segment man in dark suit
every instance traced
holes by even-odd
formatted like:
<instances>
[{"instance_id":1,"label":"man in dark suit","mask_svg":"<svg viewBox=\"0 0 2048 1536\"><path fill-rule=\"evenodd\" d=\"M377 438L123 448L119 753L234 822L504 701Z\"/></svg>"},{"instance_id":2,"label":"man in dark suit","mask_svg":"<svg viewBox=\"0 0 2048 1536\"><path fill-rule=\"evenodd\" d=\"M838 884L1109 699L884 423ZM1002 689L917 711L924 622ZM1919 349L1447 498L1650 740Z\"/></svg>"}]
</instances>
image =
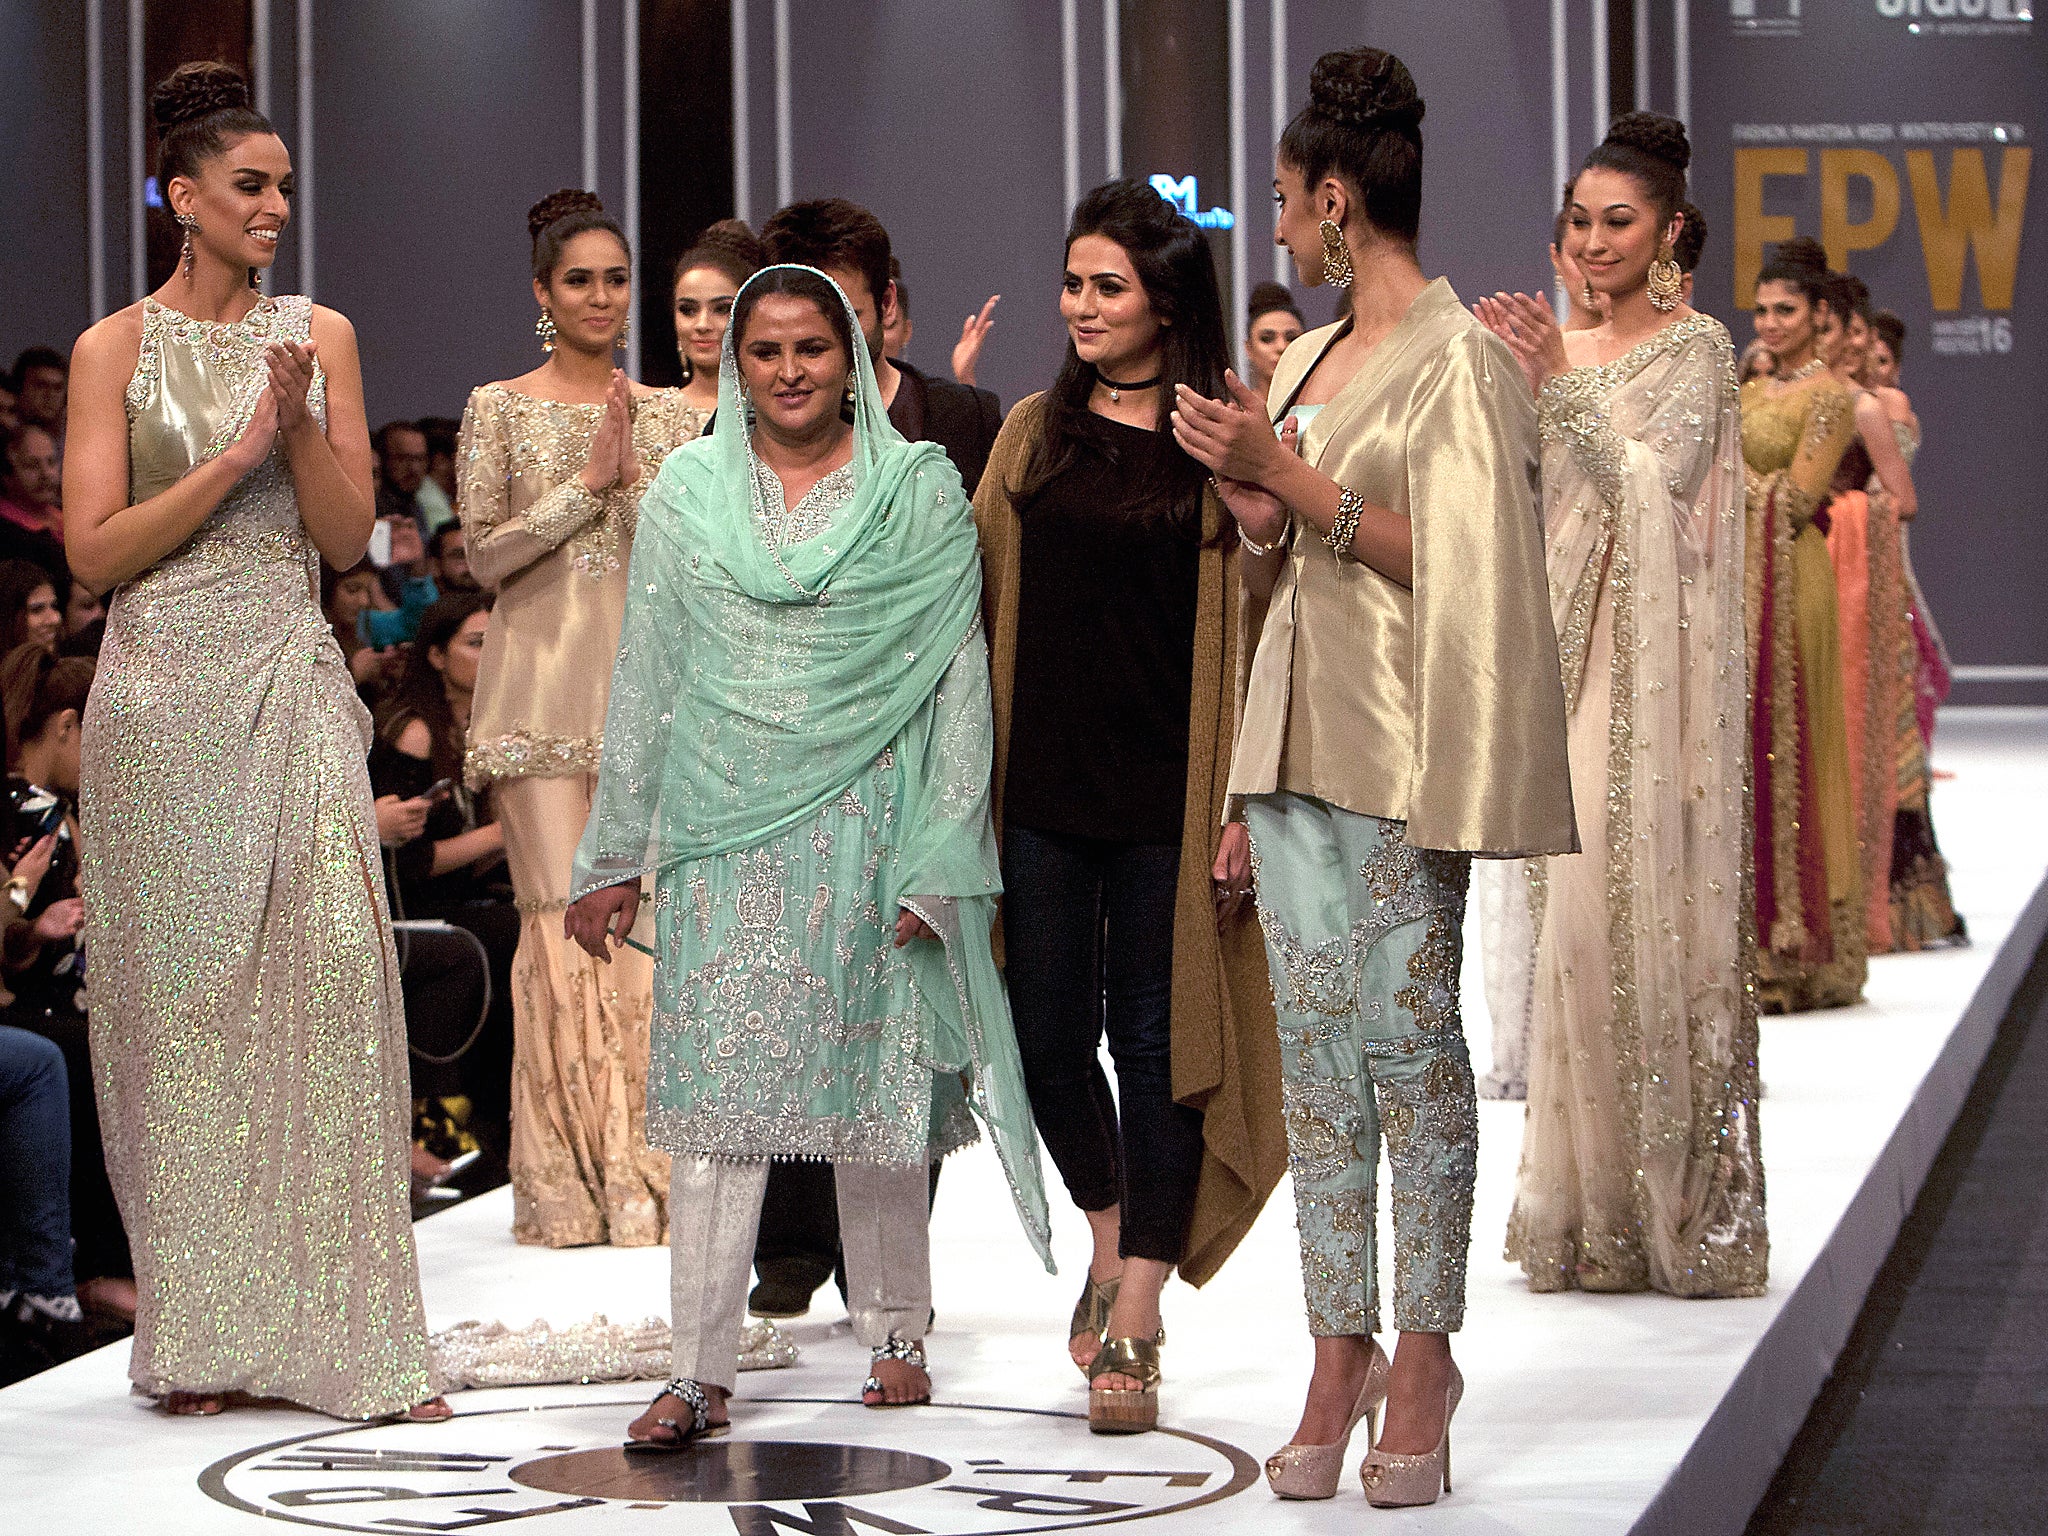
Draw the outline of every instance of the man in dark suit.
<instances>
[{"instance_id":1,"label":"man in dark suit","mask_svg":"<svg viewBox=\"0 0 2048 1536\"><path fill-rule=\"evenodd\" d=\"M844 289L856 312L873 362L877 383L892 423L907 439L935 441L947 450L970 497L977 487L1002 421L1001 405L993 392L927 375L906 362L885 356L884 333L897 305L888 232L871 212L845 199L828 198L789 205L771 217L760 233L771 262L801 263L824 271Z\"/></svg>"}]
</instances>

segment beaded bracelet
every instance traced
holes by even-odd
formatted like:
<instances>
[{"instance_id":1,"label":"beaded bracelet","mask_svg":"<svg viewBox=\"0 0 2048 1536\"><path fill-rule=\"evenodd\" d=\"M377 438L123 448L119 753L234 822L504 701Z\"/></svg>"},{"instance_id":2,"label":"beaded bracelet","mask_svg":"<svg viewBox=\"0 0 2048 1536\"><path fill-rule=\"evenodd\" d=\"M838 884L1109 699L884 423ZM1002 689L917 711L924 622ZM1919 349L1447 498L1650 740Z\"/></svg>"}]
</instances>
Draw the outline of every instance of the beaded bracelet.
<instances>
[{"instance_id":1,"label":"beaded bracelet","mask_svg":"<svg viewBox=\"0 0 2048 1536\"><path fill-rule=\"evenodd\" d=\"M1361 493L1345 487L1340 492L1339 509L1325 540L1340 559L1356 559L1352 547L1367 503Z\"/></svg>"},{"instance_id":2,"label":"beaded bracelet","mask_svg":"<svg viewBox=\"0 0 2048 1536\"><path fill-rule=\"evenodd\" d=\"M1250 538L1240 527L1239 532L1240 545L1246 554L1256 558L1262 558L1278 552L1286 546L1292 529L1291 521L1282 527L1280 532L1272 542L1262 544Z\"/></svg>"}]
</instances>

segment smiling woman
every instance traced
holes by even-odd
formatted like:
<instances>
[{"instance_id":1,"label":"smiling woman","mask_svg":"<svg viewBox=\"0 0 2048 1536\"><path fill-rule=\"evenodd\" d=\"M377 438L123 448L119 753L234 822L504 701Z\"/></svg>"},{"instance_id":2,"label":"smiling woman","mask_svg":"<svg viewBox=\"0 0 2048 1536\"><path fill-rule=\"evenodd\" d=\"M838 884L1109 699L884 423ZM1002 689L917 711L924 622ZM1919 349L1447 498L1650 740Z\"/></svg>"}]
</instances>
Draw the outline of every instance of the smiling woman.
<instances>
[{"instance_id":1,"label":"smiling woman","mask_svg":"<svg viewBox=\"0 0 2048 1536\"><path fill-rule=\"evenodd\" d=\"M230 68L188 63L157 87L152 104L162 143L160 185L187 238L181 267L154 295L92 326L74 350L65 483L66 548L80 581L113 594L82 741L83 888L94 967L90 1027L108 1169L131 1238L139 1299L130 1377L174 1413L218 1413L232 1394L282 1399L340 1416L448 1416L445 1403L429 1403L425 1332L409 1221L405 1036L365 766L366 724L339 649L313 600L321 561L345 569L361 558L371 525L370 460L353 331L339 313L253 291L290 216L291 158Z\"/></svg>"}]
</instances>

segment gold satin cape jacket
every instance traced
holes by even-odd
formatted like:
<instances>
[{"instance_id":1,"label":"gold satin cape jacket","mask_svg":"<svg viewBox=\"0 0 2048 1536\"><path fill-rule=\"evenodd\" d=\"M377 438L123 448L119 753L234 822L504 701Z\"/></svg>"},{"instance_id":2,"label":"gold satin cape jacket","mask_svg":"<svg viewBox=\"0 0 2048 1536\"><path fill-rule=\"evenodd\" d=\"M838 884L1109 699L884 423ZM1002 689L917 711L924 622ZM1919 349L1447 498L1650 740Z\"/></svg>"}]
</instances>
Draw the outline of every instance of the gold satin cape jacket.
<instances>
[{"instance_id":1,"label":"gold satin cape jacket","mask_svg":"<svg viewBox=\"0 0 2048 1536\"><path fill-rule=\"evenodd\" d=\"M1404 822L1409 845L1495 857L1577 852L1558 647L1551 614L1539 501L1537 412L1529 389L1509 350L1464 309L1447 279L1434 280L1303 434L1302 455L1331 479L1413 522L1413 590L1334 552L1314 529L1298 524L1257 643L1229 785L1233 796L1291 790L1357 813ZM1270 398L1287 403L1339 331L1330 325L1292 342L1276 371Z\"/></svg>"}]
</instances>

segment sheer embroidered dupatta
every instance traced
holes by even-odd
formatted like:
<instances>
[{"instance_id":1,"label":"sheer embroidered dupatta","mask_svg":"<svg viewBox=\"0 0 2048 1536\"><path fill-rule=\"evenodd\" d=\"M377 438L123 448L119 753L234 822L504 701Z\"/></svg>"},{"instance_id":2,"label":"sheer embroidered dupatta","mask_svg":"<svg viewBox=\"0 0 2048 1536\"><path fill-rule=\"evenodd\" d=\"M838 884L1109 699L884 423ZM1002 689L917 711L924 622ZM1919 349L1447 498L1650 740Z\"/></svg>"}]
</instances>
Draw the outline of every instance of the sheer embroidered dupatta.
<instances>
[{"instance_id":1,"label":"sheer embroidered dupatta","mask_svg":"<svg viewBox=\"0 0 2048 1536\"><path fill-rule=\"evenodd\" d=\"M1529 919L1537 936L1528 1123L1510 1248L1539 1288L1658 1289L1682 1295L1752 1294L1764 1288L1767 1249L1756 1121L1756 1019L1747 898L1748 844L1743 480L1732 343L1717 321L1693 315L1603 367L1576 369L1547 384L1540 402L1549 575L1563 667L1582 830L1605 824L1583 853L1530 862Z\"/></svg>"}]
</instances>

